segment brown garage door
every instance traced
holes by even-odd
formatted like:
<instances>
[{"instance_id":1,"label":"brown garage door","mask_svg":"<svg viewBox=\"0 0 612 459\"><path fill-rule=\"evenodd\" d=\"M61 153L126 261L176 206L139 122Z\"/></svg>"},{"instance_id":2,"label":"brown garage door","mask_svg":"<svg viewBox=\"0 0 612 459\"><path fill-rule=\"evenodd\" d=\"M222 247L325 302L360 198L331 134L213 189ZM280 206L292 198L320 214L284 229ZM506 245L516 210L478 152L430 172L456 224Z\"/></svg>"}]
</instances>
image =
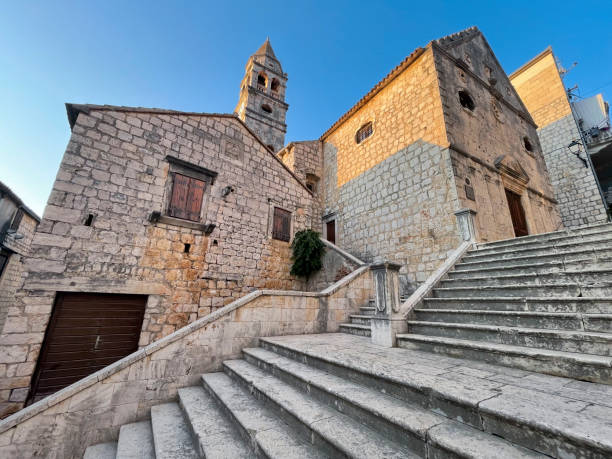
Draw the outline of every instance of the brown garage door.
<instances>
[{"instance_id":1,"label":"brown garage door","mask_svg":"<svg viewBox=\"0 0 612 459\"><path fill-rule=\"evenodd\" d=\"M137 350L147 296L138 295L99 294L85 293L58 293L37 366L29 399L34 402L73 383Z\"/></svg>"}]
</instances>

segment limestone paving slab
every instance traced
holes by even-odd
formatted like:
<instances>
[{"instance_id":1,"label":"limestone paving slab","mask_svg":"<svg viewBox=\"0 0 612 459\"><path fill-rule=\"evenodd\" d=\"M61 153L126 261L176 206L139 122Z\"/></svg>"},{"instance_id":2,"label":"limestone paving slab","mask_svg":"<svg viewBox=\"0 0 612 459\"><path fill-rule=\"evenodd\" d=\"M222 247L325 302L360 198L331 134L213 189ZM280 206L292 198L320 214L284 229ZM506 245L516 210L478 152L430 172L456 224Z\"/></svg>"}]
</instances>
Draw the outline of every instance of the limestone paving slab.
<instances>
[{"instance_id":1,"label":"limestone paving slab","mask_svg":"<svg viewBox=\"0 0 612 459\"><path fill-rule=\"evenodd\" d=\"M86 450L84 454L83 459L115 459L117 451L117 442L108 442L89 446Z\"/></svg>"},{"instance_id":2,"label":"limestone paving slab","mask_svg":"<svg viewBox=\"0 0 612 459\"><path fill-rule=\"evenodd\" d=\"M454 309L459 307L463 310L514 311L549 312L556 312L597 313L608 314L612 313L612 299L608 297L604 298L588 297L551 297L547 298L535 297L489 297L485 298L451 297L449 298L425 298L422 307L429 309Z\"/></svg>"},{"instance_id":3,"label":"limestone paving slab","mask_svg":"<svg viewBox=\"0 0 612 459\"><path fill-rule=\"evenodd\" d=\"M409 329L416 334L447 337L456 339L489 341L497 343L562 351L607 356L612 355L612 334L603 332L595 332L579 330L562 330L535 328L513 327L505 326L439 322L408 321Z\"/></svg>"},{"instance_id":4,"label":"limestone paving slab","mask_svg":"<svg viewBox=\"0 0 612 459\"><path fill-rule=\"evenodd\" d=\"M116 457L119 459L155 459L155 452L153 435L151 423L149 420L141 422L126 424L121 427L120 431Z\"/></svg>"},{"instance_id":5,"label":"limestone paving slab","mask_svg":"<svg viewBox=\"0 0 612 459\"><path fill-rule=\"evenodd\" d=\"M266 457L282 459L295 458L323 458L328 456L302 439L294 429L280 419L260 402L250 395L248 391L241 387L227 375L223 373L202 374L202 379L205 389L222 404L226 413L230 415L244 435L251 438L252 445L260 450Z\"/></svg>"},{"instance_id":6,"label":"limestone paving slab","mask_svg":"<svg viewBox=\"0 0 612 459\"><path fill-rule=\"evenodd\" d=\"M568 229L546 233L529 235L518 238L514 238L495 241L478 243L477 248L487 248L507 246L518 246L526 244L530 244L539 241L547 241L551 242L564 239L576 238L580 239L586 236L588 237L602 233L612 232L612 226L608 223L584 226L583 227Z\"/></svg>"},{"instance_id":7,"label":"limestone paving slab","mask_svg":"<svg viewBox=\"0 0 612 459\"><path fill-rule=\"evenodd\" d=\"M200 386L195 386L179 389L179 402L187 418L200 454L208 459L235 458L247 458L252 457L254 453L240 435L209 394Z\"/></svg>"},{"instance_id":8,"label":"limestone paving slab","mask_svg":"<svg viewBox=\"0 0 612 459\"><path fill-rule=\"evenodd\" d=\"M536 454L470 427L460 424L455 427L450 426L444 429L435 429L442 424L457 424L447 418L430 412L418 406L390 396L373 389L353 383L347 380L260 348L243 349L247 361L263 363L270 372L278 377L282 373L300 381L299 387L313 396L314 388L331 395L327 403L378 431L389 431L389 425L397 426L396 437L402 442L408 443L407 433L417 436L424 442L429 442L432 437L432 431L436 431L435 442L438 446L444 445L444 450L461 456L486 457L486 453L495 454L500 458L541 457ZM347 403L362 409L352 413L347 408ZM493 373L472 369L480 375ZM463 367L455 367L455 371L471 370ZM381 418L389 424L377 422L376 418ZM453 437L465 436L465 441ZM425 450L421 449L418 453L425 455Z\"/></svg>"},{"instance_id":9,"label":"limestone paving slab","mask_svg":"<svg viewBox=\"0 0 612 459\"><path fill-rule=\"evenodd\" d=\"M381 457L390 458L414 458L418 457L405 448L386 438L364 425L312 398L301 391L265 372L243 360L225 361L223 366L242 379L255 390L278 406L282 413L288 413L332 447L327 449L333 454L337 452L348 457L361 458Z\"/></svg>"},{"instance_id":10,"label":"limestone paving slab","mask_svg":"<svg viewBox=\"0 0 612 459\"><path fill-rule=\"evenodd\" d=\"M454 357L478 360L491 364L506 365L507 371L522 369L566 377L579 377L584 380L608 384L612 384L612 357L604 356L516 345L496 343L427 335L411 334L400 334L398 338L398 344L401 348L410 349L412 353L416 349L438 355L449 355Z\"/></svg>"},{"instance_id":11,"label":"limestone paving slab","mask_svg":"<svg viewBox=\"0 0 612 459\"><path fill-rule=\"evenodd\" d=\"M578 457L606 457L600 455L602 451L606 454L612 454L612 409L604 404L580 400L575 392L576 381L568 378L565 385L561 378L551 377L550 388L546 383L548 376L535 373L455 358L442 358L446 365L451 361L462 367L483 369L496 374L484 378L472 377L467 379L453 378L454 386L477 386L485 382L491 382L496 375L507 375L509 370L515 371L518 378L536 374L542 379L538 390L518 386L507 380L493 390L485 397L472 399L483 419L483 428L496 435L509 436L510 441L551 454L568 450ZM296 352L300 355L333 362L354 371L376 374L372 369L374 362L387 364L387 376L394 374L399 381L404 378L402 370L413 353L404 351L405 357L399 362L396 357L399 349L388 349L374 346L365 338L342 334L321 334L267 338L260 340L264 347L268 344ZM607 387L589 382L592 391L607 394ZM429 387L444 394L451 389L447 386ZM433 367L439 355L431 354ZM360 360L353 359L354 352L359 352ZM545 439L542 445L535 440L540 437ZM576 448L585 450L578 454ZM560 409L563 415L556 415ZM367 365L368 355L371 361ZM429 385L435 380L429 379ZM596 418L590 413L597 413Z\"/></svg>"},{"instance_id":12,"label":"limestone paving slab","mask_svg":"<svg viewBox=\"0 0 612 459\"><path fill-rule=\"evenodd\" d=\"M151 407L151 421L152 425L156 457L160 459L197 459L198 455L194 447L191 437L191 433L180 408L177 403L168 403Z\"/></svg>"}]
</instances>

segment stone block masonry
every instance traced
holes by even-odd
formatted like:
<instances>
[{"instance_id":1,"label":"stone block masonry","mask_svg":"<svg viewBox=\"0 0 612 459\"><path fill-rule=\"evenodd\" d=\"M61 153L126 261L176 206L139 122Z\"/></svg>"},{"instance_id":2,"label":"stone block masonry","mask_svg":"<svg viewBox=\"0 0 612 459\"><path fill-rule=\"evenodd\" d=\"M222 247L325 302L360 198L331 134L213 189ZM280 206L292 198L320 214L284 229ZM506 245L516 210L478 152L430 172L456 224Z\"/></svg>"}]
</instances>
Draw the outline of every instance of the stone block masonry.
<instances>
[{"instance_id":1,"label":"stone block masonry","mask_svg":"<svg viewBox=\"0 0 612 459\"><path fill-rule=\"evenodd\" d=\"M370 262L380 258L401 264L402 289L410 291L427 278L459 243L459 237L453 209L451 173L448 150L419 141L401 150L334 191L336 198L334 205L340 224L337 231L342 247L366 261ZM326 144L326 160L333 162L334 148Z\"/></svg>"},{"instance_id":2,"label":"stone block masonry","mask_svg":"<svg viewBox=\"0 0 612 459\"><path fill-rule=\"evenodd\" d=\"M149 295L139 342L144 346L258 288L299 289L304 284L290 275L290 243L272 239L271 216L276 205L291 212L291 233L311 226L312 193L233 115L202 115L168 111L88 106L69 106L72 133L40 225L33 239L33 255L25 260L26 278L10 309L3 336L1 390L4 413L9 412L23 405L23 396L17 405L8 401L14 394L27 392L57 292L123 293ZM174 171L168 157L218 173L216 180L205 187L199 223L167 217ZM150 221L154 211L166 218ZM215 225L212 232L204 231L207 224Z\"/></svg>"},{"instance_id":3,"label":"stone block masonry","mask_svg":"<svg viewBox=\"0 0 612 459\"><path fill-rule=\"evenodd\" d=\"M581 138L573 116L571 113L537 130L541 142L552 183L555 190L555 196L559 204L559 210L565 227L577 227L590 224L604 223L608 220L597 185L596 181L591 169L572 153L568 147L571 142ZM587 158L583 147L580 155L583 159Z\"/></svg>"}]
</instances>

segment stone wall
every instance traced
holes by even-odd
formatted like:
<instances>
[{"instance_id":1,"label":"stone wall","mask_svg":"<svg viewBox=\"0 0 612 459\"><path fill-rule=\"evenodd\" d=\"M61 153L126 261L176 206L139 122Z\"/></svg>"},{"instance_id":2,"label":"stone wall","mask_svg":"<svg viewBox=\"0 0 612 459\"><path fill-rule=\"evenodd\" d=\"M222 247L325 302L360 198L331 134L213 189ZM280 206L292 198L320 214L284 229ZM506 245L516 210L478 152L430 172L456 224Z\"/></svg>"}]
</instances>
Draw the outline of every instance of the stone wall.
<instances>
[{"instance_id":1,"label":"stone wall","mask_svg":"<svg viewBox=\"0 0 612 459\"><path fill-rule=\"evenodd\" d=\"M152 344L63 390L36 403L0 422L0 458L15 458L43 456L47 458L81 458L86 446L117 439L120 425L149 418L151 406L175 400L178 388L197 384L202 373L220 371L223 360L239 358L243 348L256 346L258 337L308 333L336 332L339 326L369 301L373 287L369 267L364 266L321 293L256 291Z\"/></svg>"},{"instance_id":2,"label":"stone wall","mask_svg":"<svg viewBox=\"0 0 612 459\"><path fill-rule=\"evenodd\" d=\"M539 129L538 133L545 155L559 208L564 226L570 228L590 224L603 223L607 222L607 215L592 170L573 154L567 146L574 140L581 138L573 115L569 114ZM583 148L580 156L586 160L586 155Z\"/></svg>"},{"instance_id":3,"label":"stone wall","mask_svg":"<svg viewBox=\"0 0 612 459\"><path fill-rule=\"evenodd\" d=\"M549 48L511 75L511 81L538 126L538 133L543 153L550 176L555 196L564 226L570 227L607 222L607 216L592 169L586 167L582 161L572 154L568 147L572 141L581 139L563 83L552 50ZM583 147L581 156L586 159Z\"/></svg>"},{"instance_id":4,"label":"stone wall","mask_svg":"<svg viewBox=\"0 0 612 459\"><path fill-rule=\"evenodd\" d=\"M324 196L322 182L323 172L323 160L320 141L316 140L312 141L306 141L292 142L276 154L286 166L303 182L312 189L314 194L313 209L313 229L319 230L317 219L322 216Z\"/></svg>"},{"instance_id":5,"label":"stone wall","mask_svg":"<svg viewBox=\"0 0 612 459\"><path fill-rule=\"evenodd\" d=\"M16 232L24 237L19 240L10 235L4 236L3 245L13 252L10 256L8 261L3 271L0 275L0 346L1 346L2 331L9 311L14 301L14 297L17 290L22 284L23 268L23 257L28 255L34 234L39 221L27 212L24 212Z\"/></svg>"},{"instance_id":6,"label":"stone wall","mask_svg":"<svg viewBox=\"0 0 612 459\"><path fill-rule=\"evenodd\" d=\"M303 289L303 282L290 276L290 243L271 239L271 217L275 205L292 212L292 232L312 226L311 193L248 130L241 121L231 115L217 116L90 106L71 106L74 124L72 134L41 222L32 242L33 256L25 260L27 277L9 314L3 337L2 363L6 372L0 380L5 402L14 394L19 394L23 401L41 345L56 293L64 291L149 294L139 345L145 346L257 288ZM171 190L169 186L170 168L167 155L218 173L213 185L206 188L199 225L172 218L153 223L149 220L152 212L166 213ZM203 224L215 224L214 230L209 235L201 229ZM5 404L3 410L14 410L21 405Z\"/></svg>"},{"instance_id":7,"label":"stone wall","mask_svg":"<svg viewBox=\"0 0 612 459\"><path fill-rule=\"evenodd\" d=\"M440 90L444 112L447 137L451 145L453 167L459 200L462 208L470 208L477 211L475 221L478 241L490 241L513 238L515 234L505 192L506 187L520 195L530 235L559 229L560 221L549 176L539 143L535 125L483 36L478 32L471 39L434 47L435 60L440 82ZM459 91L467 91L475 106L471 109L461 106ZM506 166L515 170L509 172L498 164L501 158ZM532 152L525 147L525 137L529 141Z\"/></svg>"},{"instance_id":8,"label":"stone wall","mask_svg":"<svg viewBox=\"0 0 612 459\"><path fill-rule=\"evenodd\" d=\"M24 275L24 269L23 258L29 255L31 243L38 224L38 219L25 212L16 231L25 237L21 239L16 239L10 236L5 237L4 245L15 252L11 254L0 278L0 400L7 401L11 407L15 401L20 406L19 401L23 399L23 389L14 393L11 400L11 389L10 380L19 379L32 373L34 368L34 362L25 362L25 347L18 348L12 347L15 341L12 337L5 334L13 330L19 333L28 331L27 319L21 315L24 311L16 307L15 300L16 293L23 283ZM25 312L29 314L37 314L41 309L37 306L29 306ZM15 359L21 360L20 364L10 365ZM32 324L33 329L40 328L39 324ZM0 418L2 415L2 409L0 409Z\"/></svg>"},{"instance_id":9,"label":"stone wall","mask_svg":"<svg viewBox=\"0 0 612 459\"><path fill-rule=\"evenodd\" d=\"M460 242L454 212L457 204L448 149L418 141L392 155L354 179L336 189L331 181L329 194L336 199L327 201L328 209L336 212L336 227L338 244L344 249L367 262L380 258L402 264L400 275L404 292L409 293L428 277ZM325 146L325 163L335 163L336 149L328 142Z\"/></svg>"}]
</instances>

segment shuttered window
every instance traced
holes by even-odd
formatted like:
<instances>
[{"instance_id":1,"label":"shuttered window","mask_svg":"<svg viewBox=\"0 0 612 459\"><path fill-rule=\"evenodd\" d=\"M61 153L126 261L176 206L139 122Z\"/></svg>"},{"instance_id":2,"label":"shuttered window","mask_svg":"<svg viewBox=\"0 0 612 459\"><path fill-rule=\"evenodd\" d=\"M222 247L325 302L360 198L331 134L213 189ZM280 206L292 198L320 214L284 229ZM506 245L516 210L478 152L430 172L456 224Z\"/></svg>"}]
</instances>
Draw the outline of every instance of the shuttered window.
<instances>
[{"instance_id":1,"label":"shuttered window","mask_svg":"<svg viewBox=\"0 0 612 459\"><path fill-rule=\"evenodd\" d=\"M273 223L273 228L272 235L273 239L289 242L290 240L291 218L291 214L290 212L277 207L274 208Z\"/></svg>"},{"instance_id":2,"label":"shuttered window","mask_svg":"<svg viewBox=\"0 0 612 459\"><path fill-rule=\"evenodd\" d=\"M174 173L174 180L168 214L173 217L194 221L199 221L205 185L204 181L200 180L180 174Z\"/></svg>"}]
</instances>

